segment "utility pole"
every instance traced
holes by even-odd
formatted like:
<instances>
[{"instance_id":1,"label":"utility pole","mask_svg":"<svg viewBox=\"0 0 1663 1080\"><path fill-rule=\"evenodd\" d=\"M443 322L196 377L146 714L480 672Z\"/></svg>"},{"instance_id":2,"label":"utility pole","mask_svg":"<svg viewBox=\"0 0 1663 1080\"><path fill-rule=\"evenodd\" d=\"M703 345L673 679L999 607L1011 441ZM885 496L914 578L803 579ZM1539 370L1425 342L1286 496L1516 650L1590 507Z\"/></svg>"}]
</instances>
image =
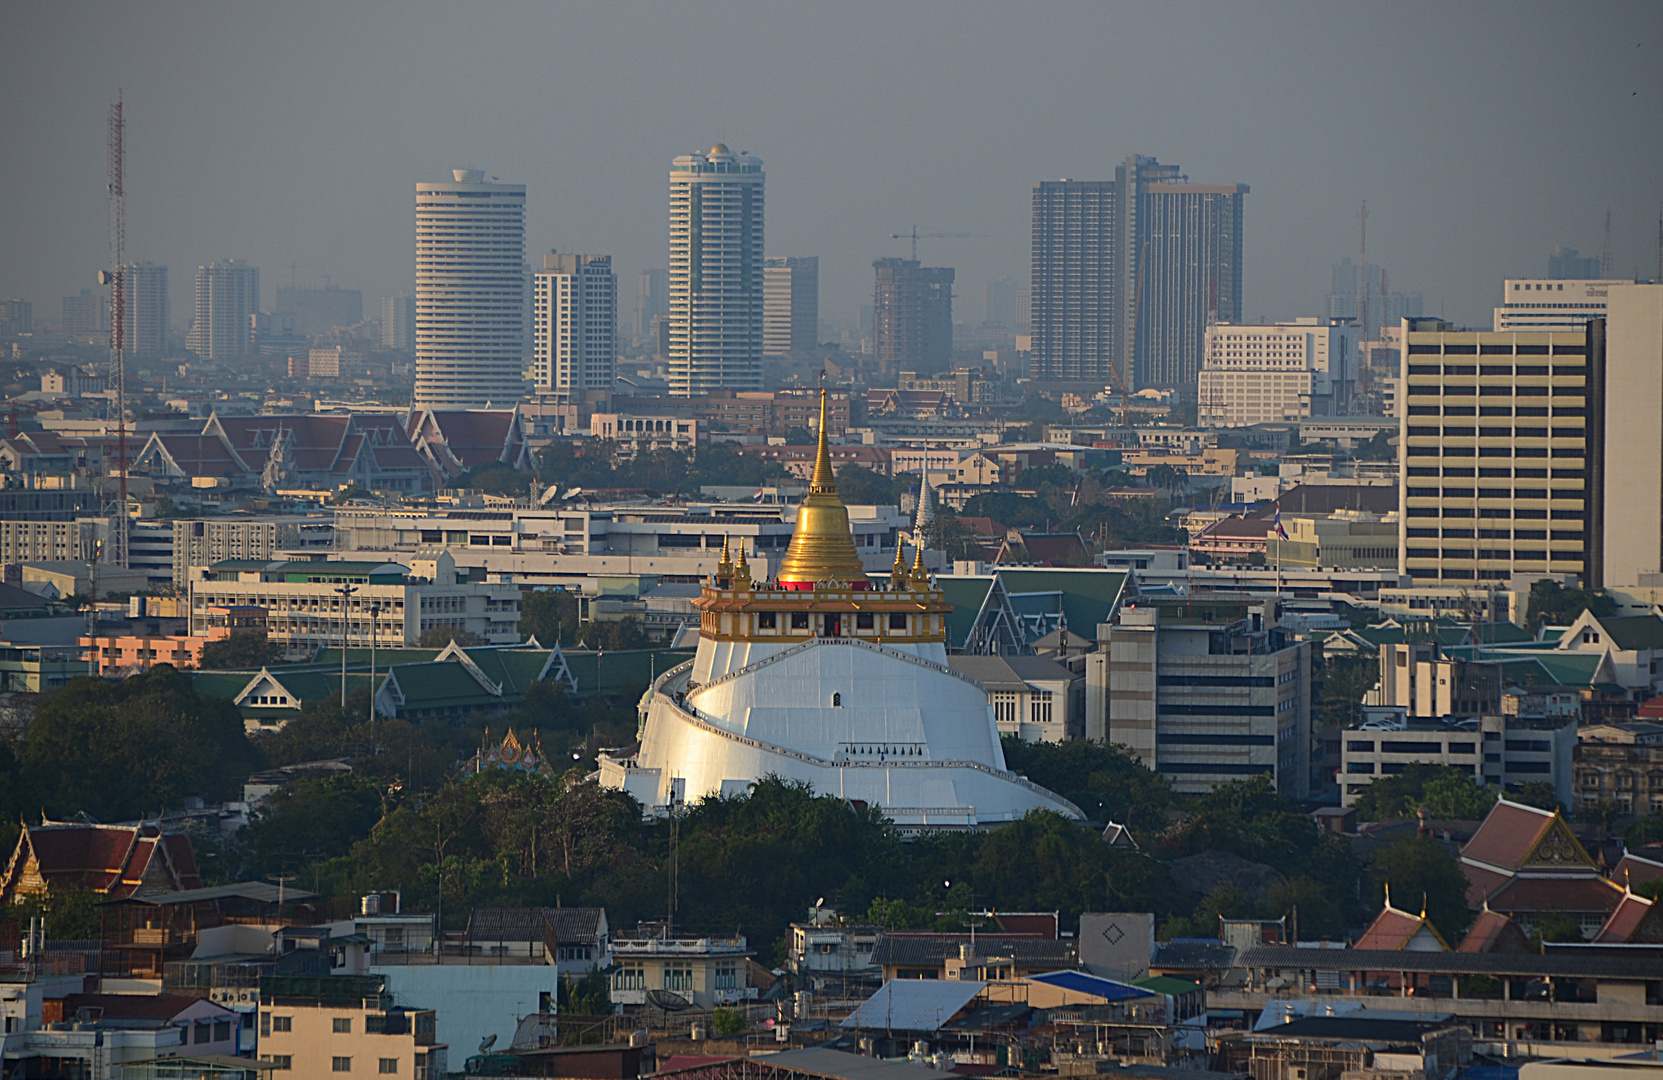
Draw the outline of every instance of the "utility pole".
<instances>
[{"instance_id":1,"label":"utility pole","mask_svg":"<svg viewBox=\"0 0 1663 1080\"><path fill-rule=\"evenodd\" d=\"M358 587L344 582L333 591L341 595L341 647L342 651L341 674L341 707L344 713L347 702L347 658L348 636L348 605L351 596L358 591Z\"/></svg>"},{"instance_id":2,"label":"utility pole","mask_svg":"<svg viewBox=\"0 0 1663 1080\"><path fill-rule=\"evenodd\" d=\"M1612 212L1608 209L1605 222L1604 237L1601 261L1601 277L1608 280L1614 278L1614 258L1612 244Z\"/></svg>"},{"instance_id":3,"label":"utility pole","mask_svg":"<svg viewBox=\"0 0 1663 1080\"><path fill-rule=\"evenodd\" d=\"M376 650L378 627L378 618L381 608L378 603L369 608L371 622L370 643L370 691L368 709L368 719L371 726L372 736L372 751L374 746L375 700Z\"/></svg>"}]
</instances>

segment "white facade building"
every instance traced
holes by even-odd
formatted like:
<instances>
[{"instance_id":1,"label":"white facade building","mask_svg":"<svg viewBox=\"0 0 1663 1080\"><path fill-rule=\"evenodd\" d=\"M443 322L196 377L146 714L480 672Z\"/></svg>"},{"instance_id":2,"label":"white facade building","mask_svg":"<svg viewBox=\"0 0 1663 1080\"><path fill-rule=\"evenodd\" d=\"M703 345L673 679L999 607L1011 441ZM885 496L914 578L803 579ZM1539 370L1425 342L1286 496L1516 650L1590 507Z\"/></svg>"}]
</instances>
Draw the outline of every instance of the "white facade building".
<instances>
[{"instance_id":1,"label":"white facade building","mask_svg":"<svg viewBox=\"0 0 1663 1080\"><path fill-rule=\"evenodd\" d=\"M1611 287L1605 333L1605 364L1602 441L1603 475L1603 533L1598 585L1632 590L1642 586L1649 604L1663 600L1663 472L1663 284L1617 284Z\"/></svg>"},{"instance_id":2,"label":"white facade building","mask_svg":"<svg viewBox=\"0 0 1663 1080\"><path fill-rule=\"evenodd\" d=\"M248 353L251 342L252 318L259 310L260 295L258 269L236 260L199 266L195 284L194 321L187 337L187 348L201 358L219 361L239 359Z\"/></svg>"},{"instance_id":3,"label":"white facade building","mask_svg":"<svg viewBox=\"0 0 1663 1080\"><path fill-rule=\"evenodd\" d=\"M452 183L418 183L416 199L416 404L457 407L508 407L523 395L522 365L526 350L525 186L485 182L483 171L457 169Z\"/></svg>"},{"instance_id":4,"label":"white facade building","mask_svg":"<svg viewBox=\"0 0 1663 1080\"><path fill-rule=\"evenodd\" d=\"M672 396L702 395L717 389L761 390L764 311L764 176L761 158L732 152L720 142L707 153L675 157L670 176L670 336L669 379Z\"/></svg>"},{"instance_id":5,"label":"white facade building","mask_svg":"<svg viewBox=\"0 0 1663 1080\"><path fill-rule=\"evenodd\" d=\"M1203 363L1198 382L1199 424L1212 427L1238 427L1295 420L1314 415L1345 414L1353 390L1346 368L1352 334L1349 328L1312 317L1285 323L1262 325L1217 324L1207 328Z\"/></svg>"},{"instance_id":6,"label":"white facade building","mask_svg":"<svg viewBox=\"0 0 1663 1080\"><path fill-rule=\"evenodd\" d=\"M609 256L552 253L543 257L543 268L533 278L533 346L531 372L535 390L563 403L575 400L585 391L611 391L616 381L617 353L617 284Z\"/></svg>"},{"instance_id":7,"label":"white facade building","mask_svg":"<svg viewBox=\"0 0 1663 1080\"><path fill-rule=\"evenodd\" d=\"M1494 309L1494 331L1581 331L1588 320L1606 315L1610 287L1633 283L1614 280L1505 279L1503 304Z\"/></svg>"}]
</instances>

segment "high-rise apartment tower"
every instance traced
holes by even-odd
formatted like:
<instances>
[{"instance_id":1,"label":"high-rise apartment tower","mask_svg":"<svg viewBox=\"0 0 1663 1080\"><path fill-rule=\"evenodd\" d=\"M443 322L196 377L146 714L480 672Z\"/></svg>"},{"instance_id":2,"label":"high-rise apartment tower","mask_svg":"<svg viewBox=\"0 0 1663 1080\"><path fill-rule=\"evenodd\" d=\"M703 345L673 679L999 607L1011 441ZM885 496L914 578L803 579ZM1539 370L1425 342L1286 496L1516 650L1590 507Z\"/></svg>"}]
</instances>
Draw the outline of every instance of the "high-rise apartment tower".
<instances>
[{"instance_id":1,"label":"high-rise apartment tower","mask_svg":"<svg viewBox=\"0 0 1663 1080\"><path fill-rule=\"evenodd\" d=\"M533 279L533 380L536 391L562 402L577 400L583 391L612 391L616 380L617 342L617 284L609 255L545 254L542 268Z\"/></svg>"},{"instance_id":2,"label":"high-rise apartment tower","mask_svg":"<svg viewBox=\"0 0 1663 1080\"><path fill-rule=\"evenodd\" d=\"M481 170L456 169L453 183L417 183L416 202L417 258L415 403L457 407L510 406L523 395L522 365L526 350L525 186L487 182Z\"/></svg>"},{"instance_id":3,"label":"high-rise apartment tower","mask_svg":"<svg viewBox=\"0 0 1663 1080\"><path fill-rule=\"evenodd\" d=\"M670 174L669 361L670 392L674 396L702 395L717 389L758 390L762 388L764 301L764 177L762 160L718 143L707 153L675 157Z\"/></svg>"},{"instance_id":4,"label":"high-rise apartment tower","mask_svg":"<svg viewBox=\"0 0 1663 1080\"><path fill-rule=\"evenodd\" d=\"M956 272L951 268L923 267L917 259L883 258L874 261L875 279L873 328L874 356L881 371L892 374L904 368L928 371L946 369L952 365L952 288Z\"/></svg>"},{"instance_id":5,"label":"high-rise apartment tower","mask_svg":"<svg viewBox=\"0 0 1663 1080\"><path fill-rule=\"evenodd\" d=\"M818 343L818 256L776 257L766 259L764 278L764 355L783 356L794 350L812 350Z\"/></svg>"},{"instance_id":6,"label":"high-rise apartment tower","mask_svg":"<svg viewBox=\"0 0 1663 1080\"><path fill-rule=\"evenodd\" d=\"M200 266L196 275L193 323L187 336L187 348L199 357L219 361L238 359L249 353L252 317L260 310L259 269L235 259Z\"/></svg>"},{"instance_id":7,"label":"high-rise apartment tower","mask_svg":"<svg viewBox=\"0 0 1663 1080\"><path fill-rule=\"evenodd\" d=\"M380 342L382 347L413 353L416 339L416 300L414 296L402 294L397 296L383 298L382 306Z\"/></svg>"},{"instance_id":8,"label":"high-rise apartment tower","mask_svg":"<svg viewBox=\"0 0 1663 1080\"><path fill-rule=\"evenodd\" d=\"M124 285L125 295L125 347L129 358L157 358L166 354L170 329L171 312L168 294L168 268L147 262L129 264L126 269Z\"/></svg>"},{"instance_id":9,"label":"high-rise apartment tower","mask_svg":"<svg viewBox=\"0 0 1663 1080\"><path fill-rule=\"evenodd\" d=\"M1205 331L1210 322L1241 322L1243 208L1247 185L1193 185L1179 170L1148 157L1131 156L1117 169L1115 181L1046 181L1035 184L1032 203L1031 294L1032 371L1036 379L1102 381L1120 370L1132 385L1170 387L1192 395L1201 363Z\"/></svg>"}]
</instances>

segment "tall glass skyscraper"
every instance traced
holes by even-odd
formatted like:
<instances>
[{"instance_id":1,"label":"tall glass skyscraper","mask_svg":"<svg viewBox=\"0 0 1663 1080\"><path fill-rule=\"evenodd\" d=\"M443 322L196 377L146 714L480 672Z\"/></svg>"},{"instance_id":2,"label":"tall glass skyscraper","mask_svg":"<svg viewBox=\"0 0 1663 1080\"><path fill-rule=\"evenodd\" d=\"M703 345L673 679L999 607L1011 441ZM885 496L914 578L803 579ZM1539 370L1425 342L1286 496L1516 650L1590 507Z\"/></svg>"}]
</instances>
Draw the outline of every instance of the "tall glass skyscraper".
<instances>
[{"instance_id":1,"label":"tall glass skyscraper","mask_svg":"<svg viewBox=\"0 0 1663 1080\"><path fill-rule=\"evenodd\" d=\"M453 170L454 183L417 183L416 382L416 404L467 408L512 406L524 395L523 362L527 350L526 317L528 271L525 262L525 186L486 182L482 170Z\"/></svg>"},{"instance_id":2,"label":"tall glass skyscraper","mask_svg":"<svg viewBox=\"0 0 1663 1080\"><path fill-rule=\"evenodd\" d=\"M675 157L670 176L670 389L673 396L701 395L717 389L761 390L764 325L764 175L760 158L734 153L720 142L707 153Z\"/></svg>"}]
</instances>

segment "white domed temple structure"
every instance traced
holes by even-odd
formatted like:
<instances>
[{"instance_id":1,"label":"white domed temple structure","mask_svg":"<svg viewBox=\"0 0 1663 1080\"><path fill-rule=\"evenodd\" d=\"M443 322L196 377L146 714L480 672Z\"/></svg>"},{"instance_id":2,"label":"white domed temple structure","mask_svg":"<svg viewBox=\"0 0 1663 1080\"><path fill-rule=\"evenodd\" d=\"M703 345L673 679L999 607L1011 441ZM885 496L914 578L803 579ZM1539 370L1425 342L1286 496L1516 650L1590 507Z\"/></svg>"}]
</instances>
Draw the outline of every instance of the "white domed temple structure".
<instances>
[{"instance_id":1,"label":"white domed temple structure","mask_svg":"<svg viewBox=\"0 0 1663 1080\"><path fill-rule=\"evenodd\" d=\"M696 658L660 676L642 698L641 742L633 756L601 756L600 782L631 793L650 810L660 812L714 795L742 794L768 775L811 784L816 792L876 806L902 830L974 827L1018 820L1034 808L1082 819L1075 804L1007 770L985 689L946 665L945 618L950 609L917 557L909 570L899 551L889 580L869 581L857 555L826 447L824 392L814 475L774 582L752 582L744 551L724 559L696 602L702 613Z\"/></svg>"}]
</instances>

